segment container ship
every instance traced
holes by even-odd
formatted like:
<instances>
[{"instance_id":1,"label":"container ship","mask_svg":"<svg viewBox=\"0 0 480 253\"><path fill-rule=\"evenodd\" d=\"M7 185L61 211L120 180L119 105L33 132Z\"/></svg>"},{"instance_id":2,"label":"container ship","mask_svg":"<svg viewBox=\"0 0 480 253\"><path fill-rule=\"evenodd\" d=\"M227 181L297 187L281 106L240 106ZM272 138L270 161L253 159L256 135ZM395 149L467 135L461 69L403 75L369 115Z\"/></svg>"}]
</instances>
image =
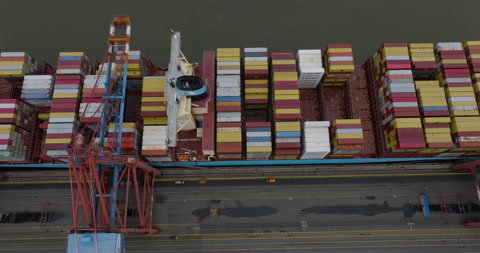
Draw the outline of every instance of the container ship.
<instances>
[{"instance_id":1,"label":"container ship","mask_svg":"<svg viewBox=\"0 0 480 253\"><path fill-rule=\"evenodd\" d=\"M15 164L64 164L68 162L67 148L79 133L90 143L102 143L107 147L121 137L122 155L135 157L152 164L197 164L217 166L332 163L448 159L480 156L479 104L480 100L480 41L435 43L383 43L362 66L354 65L354 53L350 44L328 44L324 49L300 49L296 52L270 52L266 47L234 48L220 48L203 52L203 62L171 65L166 68L156 68L142 50L128 50L128 60L119 59L112 72L127 70L127 87L121 136L116 135L114 127L103 140L92 137L101 125L102 98L105 91L105 64L91 59L83 52L60 52L55 67L46 62L37 61L26 52L1 52L0 58L0 163L5 166ZM174 80L167 75L173 68L193 78Z\"/></svg>"}]
</instances>

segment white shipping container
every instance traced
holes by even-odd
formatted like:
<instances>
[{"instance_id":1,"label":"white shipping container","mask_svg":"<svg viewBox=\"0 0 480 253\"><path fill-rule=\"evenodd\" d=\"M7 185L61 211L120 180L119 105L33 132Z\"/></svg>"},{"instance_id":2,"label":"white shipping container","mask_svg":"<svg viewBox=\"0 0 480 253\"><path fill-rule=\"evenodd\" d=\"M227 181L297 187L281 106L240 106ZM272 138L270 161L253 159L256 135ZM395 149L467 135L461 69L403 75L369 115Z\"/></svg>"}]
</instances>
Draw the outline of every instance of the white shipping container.
<instances>
[{"instance_id":1,"label":"white shipping container","mask_svg":"<svg viewBox=\"0 0 480 253\"><path fill-rule=\"evenodd\" d=\"M268 147L272 146L272 143L270 142L247 142L247 147Z\"/></svg>"},{"instance_id":2,"label":"white shipping container","mask_svg":"<svg viewBox=\"0 0 480 253\"><path fill-rule=\"evenodd\" d=\"M217 62L217 66L240 66L240 62L238 61L235 61L231 62Z\"/></svg>"},{"instance_id":3,"label":"white shipping container","mask_svg":"<svg viewBox=\"0 0 480 253\"><path fill-rule=\"evenodd\" d=\"M300 138L292 137L282 137L284 138L280 137L282 138L276 138L276 142L279 143L299 143L301 141Z\"/></svg>"},{"instance_id":4,"label":"white shipping container","mask_svg":"<svg viewBox=\"0 0 480 253\"><path fill-rule=\"evenodd\" d=\"M476 101L475 97L471 96L473 97L451 97L447 98L448 103L455 102L476 102Z\"/></svg>"},{"instance_id":5,"label":"white shipping container","mask_svg":"<svg viewBox=\"0 0 480 253\"><path fill-rule=\"evenodd\" d=\"M1 54L0 52L0 57L24 57L29 55L25 52L2 52Z\"/></svg>"},{"instance_id":6,"label":"white shipping container","mask_svg":"<svg viewBox=\"0 0 480 253\"><path fill-rule=\"evenodd\" d=\"M301 49L297 51L298 56L299 55L304 54L317 54L321 55L321 49Z\"/></svg>"},{"instance_id":7,"label":"white shipping container","mask_svg":"<svg viewBox=\"0 0 480 253\"><path fill-rule=\"evenodd\" d=\"M217 68L217 75L239 75L240 73L240 69L236 70L218 70Z\"/></svg>"},{"instance_id":8,"label":"white shipping container","mask_svg":"<svg viewBox=\"0 0 480 253\"><path fill-rule=\"evenodd\" d=\"M337 61L353 61L353 57L351 56L338 56L334 57L330 57L328 58L328 62Z\"/></svg>"},{"instance_id":9,"label":"white shipping container","mask_svg":"<svg viewBox=\"0 0 480 253\"><path fill-rule=\"evenodd\" d=\"M410 60L410 57L407 55L390 55L383 57L387 60Z\"/></svg>"},{"instance_id":10,"label":"white shipping container","mask_svg":"<svg viewBox=\"0 0 480 253\"><path fill-rule=\"evenodd\" d=\"M221 117L217 116L217 122L241 122L241 117Z\"/></svg>"},{"instance_id":11,"label":"white shipping container","mask_svg":"<svg viewBox=\"0 0 480 253\"><path fill-rule=\"evenodd\" d=\"M472 83L472 80L469 78L447 78L442 80L444 81L442 82L447 83Z\"/></svg>"},{"instance_id":12,"label":"white shipping container","mask_svg":"<svg viewBox=\"0 0 480 253\"><path fill-rule=\"evenodd\" d=\"M328 121L305 121L304 123L304 127L306 128L310 128L310 127L314 128L321 127L328 127L330 126L330 122Z\"/></svg>"},{"instance_id":13,"label":"white shipping container","mask_svg":"<svg viewBox=\"0 0 480 253\"><path fill-rule=\"evenodd\" d=\"M364 131L360 128L356 129L336 129L335 132L337 134L362 134L363 132Z\"/></svg>"},{"instance_id":14,"label":"white shipping container","mask_svg":"<svg viewBox=\"0 0 480 253\"><path fill-rule=\"evenodd\" d=\"M413 75L413 74L412 70L390 70L386 71L385 75L387 76L392 75Z\"/></svg>"},{"instance_id":15,"label":"white shipping container","mask_svg":"<svg viewBox=\"0 0 480 253\"><path fill-rule=\"evenodd\" d=\"M455 111L478 111L478 107L476 106L453 106L448 108L450 112Z\"/></svg>"},{"instance_id":16,"label":"white shipping container","mask_svg":"<svg viewBox=\"0 0 480 253\"><path fill-rule=\"evenodd\" d=\"M462 50L463 52L463 46L461 42L440 42L435 45L435 49L440 51L443 50Z\"/></svg>"},{"instance_id":17,"label":"white shipping container","mask_svg":"<svg viewBox=\"0 0 480 253\"><path fill-rule=\"evenodd\" d=\"M246 136L249 137L267 137L271 136L271 132L249 132L247 128Z\"/></svg>"},{"instance_id":18,"label":"white shipping container","mask_svg":"<svg viewBox=\"0 0 480 253\"><path fill-rule=\"evenodd\" d=\"M27 73L31 72L30 71L28 68L24 68L23 65L0 65L0 70L22 70Z\"/></svg>"},{"instance_id":19,"label":"white shipping container","mask_svg":"<svg viewBox=\"0 0 480 253\"><path fill-rule=\"evenodd\" d=\"M267 52L267 48L265 47L253 47L249 48L244 48L244 52Z\"/></svg>"},{"instance_id":20,"label":"white shipping container","mask_svg":"<svg viewBox=\"0 0 480 253\"><path fill-rule=\"evenodd\" d=\"M268 57L262 57L256 56L258 57L244 57L244 60L247 61L268 61Z\"/></svg>"}]
</instances>

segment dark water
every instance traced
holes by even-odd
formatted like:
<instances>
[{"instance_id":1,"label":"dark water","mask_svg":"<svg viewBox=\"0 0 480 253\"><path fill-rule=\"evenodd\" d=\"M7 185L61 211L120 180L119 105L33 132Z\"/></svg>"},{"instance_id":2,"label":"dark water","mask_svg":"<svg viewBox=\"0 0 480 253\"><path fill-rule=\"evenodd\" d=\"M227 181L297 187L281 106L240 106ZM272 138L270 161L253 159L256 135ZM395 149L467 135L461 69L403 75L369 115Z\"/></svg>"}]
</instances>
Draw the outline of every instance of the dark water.
<instances>
[{"instance_id":1,"label":"dark water","mask_svg":"<svg viewBox=\"0 0 480 253\"><path fill-rule=\"evenodd\" d=\"M0 51L26 51L38 60L45 60L54 65L59 51L84 51L93 59L102 60L106 49L106 38L111 17L116 14L130 15L133 21L132 49L143 49L158 67L165 66L169 58L170 28L181 31L183 40L182 48L189 61L201 61L202 51L215 49L219 47L252 47L261 46L268 47L270 52L288 51L293 52L299 49L323 48L330 43L352 43L356 63L361 64L384 42L436 42L480 40L478 25L478 14L480 7L480 1L475 0L317 0L132 0L0 0Z\"/></svg>"}]
</instances>

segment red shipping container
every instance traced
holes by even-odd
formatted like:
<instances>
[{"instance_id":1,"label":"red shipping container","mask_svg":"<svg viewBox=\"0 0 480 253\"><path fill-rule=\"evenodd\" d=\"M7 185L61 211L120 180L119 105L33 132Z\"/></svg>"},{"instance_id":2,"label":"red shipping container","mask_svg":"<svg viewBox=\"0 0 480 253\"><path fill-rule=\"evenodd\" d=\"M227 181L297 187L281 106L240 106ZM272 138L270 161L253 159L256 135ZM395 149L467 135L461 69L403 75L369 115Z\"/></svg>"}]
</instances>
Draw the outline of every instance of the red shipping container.
<instances>
[{"instance_id":1,"label":"red shipping container","mask_svg":"<svg viewBox=\"0 0 480 253\"><path fill-rule=\"evenodd\" d=\"M391 103L404 102L417 102L417 98L412 96L413 97L398 97L389 99L389 100ZM405 107L400 107L403 108Z\"/></svg>"},{"instance_id":2,"label":"red shipping container","mask_svg":"<svg viewBox=\"0 0 480 253\"><path fill-rule=\"evenodd\" d=\"M434 149L438 149L453 148L454 146L454 144L452 143L427 143L427 148Z\"/></svg>"},{"instance_id":3,"label":"red shipping container","mask_svg":"<svg viewBox=\"0 0 480 253\"><path fill-rule=\"evenodd\" d=\"M221 143L217 142L216 145L216 150L217 154L241 154L242 152L242 144L241 142L237 143L230 143L232 142L226 143Z\"/></svg>"},{"instance_id":4,"label":"red shipping container","mask_svg":"<svg viewBox=\"0 0 480 253\"><path fill-rule=\"evenodd\" d=\"M299 120L301 117L301 115L299 114L276 114L275 117L276 120Z\"/></svg>"},{"instance_id":5,"label":"red shipping container","mask_svg":"<svg viewBox=\"0 0 480 253\"><path fill-rule=\"evenodd\" d=\"M448 110L446 111L426 111L422 112L422 115L425 117L438 117L443 116L447 117L449 116L449 112Z\"/></svg>"},{"instance_id":6,"label":"red shipping container","mask_svg":"<svg viewBox=\"0 0 480 253\"><path fill-rule=\"evenodd\" d=\"M300 155L300 150L298 149L278 149L276 150L275 151L275 156L296 156Z\"/></svg>"},{"instance_id":7,"label":"red shipping container","mask_svg":"<svg viewBox=\"0 0 480 253\"><path fill-rule=\"evenodd\" d=\"M56 81L59 80L81 80L83 82L84 79L83 76L79 75L56 75L55 77Z\"/></svg>"},{"instance_id":8,"label":"red shipping container","mask_svg":"<svg viewBox=\"0 0 480 253\"><path fill-rule=\"evenodd\" d=\"M64 150L66 149L68 144L45 144L45 150Z\"/></svg>"},{"instance_id":9,"label":"red shipping container","mask_svg":"<svg viewBox=\"0 0 480 253\"><path fill-rule=\"evenodd\" d=\"M271 123L269 122L246 122L246 127L271 127Z\"/></svg>"},{"instance_id":10,"label":"red shipping container","mask_svg":"<svg viewBox=\"0 0 480 253\"><path fill-rule=\"evenodd\" d=\"M295 59L295 57L293 53L271 53L271 58L274 59Z\"/></svg>"},{"instance_id":11,"label":"red shipping container","mask_svg":"<svg viewBox=\"0 0 480 253\"><path fill-rule=\"evenodd\" d=\"M441 65L442 68L451 69L468 69L468 64L466 63L461 63L457 64L445 64Z\"/></svg>"},{"instance_id":12,"label":"red shipping container","mask_svg":"<svg viewBox=\"0 0 480 253\"><path fill-rule=\"evenodd\" d=\"M48 139L56 139L67 138L71 138L73 137L73 133L47 133L45 138Z\"/></svg>"},{"instance_id":13,"label":"red shipping container","mask_svg":"<svg viewBox=\"0 0 480 253\"><path fill-rule=\"evenodd\" d=\"M245 104L268 104L268 99L245 99Z\"/></svg>"},{"instance_id":14,"label":"red shipping container","mask_svg":"<svg viewBox=\"0 0 480 253\"><path fill-rule=\"evenodd\" d=\"M242 127L242 123L240 122L217 122L217 128L234 127Z\"/></svg>"},{"instance_id":15,"label":"red shipping container","mask_svg":"<svg viewBox=\"0 0 480 253\"><path fill-rule=\"evenodd\" d=\"M217 112L241 112L241 107L240 105L238 106L217 106Z\"/></svg>"},{"instance_id":16,"label":"red shipping container","mask_svg":"<svg viewBox=\"0 0 480 253\"><path fill-rule=\"evenodd\" d=\"M361 124L334 124L333 127L335 129L356 129L360 128L361 130L362 126Z\"/></svg>"},{"instance_id":17,"label":"red shipping container","mask_svg":"<svg viewBox=\"0 0 480 253\"><path fill-rule=\"evenodd\" d=\"M401 143L397 144L398 149L420 149L425 148L425 143L421 142L416 142L412 143Z\"/></svg>"},{"instance_id":18,"label":"red shipping container","mask_svg":"<svg viewBox=\"0 0 480 253\"><path fill-rule=\"evenodd\" d=\"M142 97L164 97L164 92L142 92Z\"/></svg>"},{"instance_id":19,"label":"red shipping container","mask_svg":"<svg viewBox=\"0 0 480 253\"><path fill-rule=\"evenodd\" d=\"M245 84L245 87L246 89L253 88L251 89L256 88L267 88L269 87L267 83L263 84Z\"/></svg>"},{"instance_id":20,"label":"red shipping container","mask_svg":"<svg viewBox=\"0 0 480 253\"><path fill-rule=\"evenodd\" d=\"M141 106L143 107L144 106L166 106L165 103L166 102L160 101L158 102L141 102Z\"/></svg>"},{"instance_id":21,"label":"red shipping container","mask_svg":"<svg viewBox=\"0 0 480 253\"><path fill-rule=\"evenodd\" d=\"M300 104L289 104L277 103L276 101L275 105L275 109L300 109Z\"/></svg>"},{"instance_id":22,"label":"red shipping container","mask_svg":"<svg viewBox=\"0 0 480 253\"><path fill-rule=\"evenodd\" d=\"M353 53L351 52L327 52L326 55L328 57L346 57L350 56L353 57Z\"/></svg>"},{"instance_id":23,"label":"red shipping container","mask_svg":"<svg viewBox=\"0 0 480 253\"><path fill-rule=\"evenodd\" d=\"M280 149L300 149L301 147L301 143L287 142L289 143L278 143L278 141L275 145L275 146L277 150Z\"/></svg>"},{"instance_id":24,"label":"red shipping container","mask_svg":"<svg viewBox=\"0 0 480 253\"><path fill-rule=\"evenodd\" d=\"M142 111L141 114L142 117L165 117L167 116L165 111L152 111L146 112L148 111Z\"/></svg>"},{"instance_id":25,"label":"red shipping container","mask_svg":"<svg viewBox=\"0 0 480 253\"><path fill-rule=\"evenodd\" d=\"M102 103L103 101L103 99L101 98L83 98L81 102L84 103ZM53 107L54 107L53 103L52 106Z\"/></svg>"}]
</instances>

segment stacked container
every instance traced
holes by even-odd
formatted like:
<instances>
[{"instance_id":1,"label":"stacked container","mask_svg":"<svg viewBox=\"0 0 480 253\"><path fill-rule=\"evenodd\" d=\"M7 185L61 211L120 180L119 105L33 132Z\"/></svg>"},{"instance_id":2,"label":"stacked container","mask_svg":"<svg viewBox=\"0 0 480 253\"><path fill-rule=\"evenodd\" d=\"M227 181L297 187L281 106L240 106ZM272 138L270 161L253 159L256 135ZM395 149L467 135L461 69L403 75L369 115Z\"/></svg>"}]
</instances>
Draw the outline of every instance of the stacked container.
<instances>
[{"instance_id":1,"label":"stacked container","mask_svg":"<svg viewBox=\"0 0 480 253\"><path fill-rule=\"evenodd\" d=\"M293 53L271 53L271 59L272 81L273 85L272 90L273 97L272 102L273 108L273 117L275 124L275 153L273 159L296 159L300 154L301 145L300 140L301 134L300 119L301 117L298 84L298 75L296 71L296 63Z\"/></svg>"},{"instance_id":2,"label":"stacked container","mask_svg":"<svg viewBox=\"0 0 480 253\"><path fill-rule=\"evenodd\" d=\"M143 119L143 125L167 125L167 120L165 99L164 95L165 83L165 76L148 76L143 78L143 83L141 103L141 115Z\"/></svg>"},{"instance_id":3,"label":"stacked container","mask_svg":"<svg viewBox=\"0 0 480 253\"><path fill-rule=\"evenodd\" d=\"M480 131L478 126L480 125L480 116L472 116L470 117L453 117L450 125L451 129L452 137L454 141L457 150L465 152L473 152L480 148Z\"/></svg>"},{"instance_id":4,"label":"stacked container","mask_svg":"<svg viewBox=\"0 0 480 253\"><path fill-rule=\"evenodd\" d=\"M450 126L451 121L450 117L426 117L422 119L426 148L418 153L435 153L439 154L445 152L454 147L452 140Z\"/></svg>"},{"instance_id":5,"label":"stacked container","mask_svg":"<svg viewBox=\"0 0 480 253\"><path fill-rule=\"evenodd\" d=\"M467 61L470 68L471 79L472 81L476 99L478 107L480 108L480 41L469 41L463 44L463 46L467 57Z\"/></svg>"},{"instance_id":6,"label":"stacked container","mask_svg":"<svg viewBox=\"0 0 480 253\"><path fill-rule=\"evenodd\" d=\"M383 126L395 118L416 117L420 117L415 87L411 70L389 70L377 81L378 93L378 101L381 113L383 117L382 124Z\"/></svg>"},{"instance_id":7,"label":"stacked container","mask_svg":"<svg viewBox=\"0 0 480 253\"><path fill-rule=\"evenodd\" d=\"M397 152L406 153L414 153L425 148L425 142L424 135L420 118L396 118L385 125L384 129L384 133L386 137L387 149L392 153L399 153Z\"/></svg>"},{"instance_id":8,"label":"stacked container","mask_svg":"<svg viewBox=\"0 0 480 253\"><path fill-rule=\"evenodd\" d=\"M18 99L0 99L0 161L24 161L28 160L28 147L33 143L29 143L31 131L36 129L32 126L35 116L34 108Z\"/></svg>"},{"instance_id":9,"label":"stacked container","mask_svg":"<svg viewBox=\"0 0 480 253\"><path fill-rule=\"evenodd\" d=\"M217 74L216 85L216 109L217 113L216 118L217 125L216 144L216 154L219 159L237 160L242 159L242 113L241 98L240 55L240 48L217 48L217 57L216 70Z\"/></svg>"},{"instance_id":10,"label":"stacked container","mask_svg":"<svg viewBox=\"0 0 480 253\"><path fill-rule=\"evenodd\" d=\"M411 62L410 62L408 46L406 43L384 43L377 51L373 56L374 60L374 64L376 69L376 78L377 80L389 70L411 70Z\"/></svg>"},{"instance_id":11,"label":"stacked container","mask_svg":"<svg viewBox=\"0 0 480 253\"><path fill-rule=\"evenodd\" d=\"M364 139L362 126L361 119L337 119L333 121L332 134L332 147L333 145L332 153L328 158L352 158L358 153L363 150Z\"/></svg>"},{"instance_id":12,"label":"stacked container","mask_svg":"<svg viewBox=\"0 0 480 253\"><path fill-rule=\"evenodd\" d=\"M79 125L79 114L80 104L82 96L83 82L85 75L91 71L91 63L87 56L82 52L62 52L58 59L56 75L49 121L46 138L46 143L45 147L47 151L47 156L58 158L66 163L68 154L66 148L73 138L77 133Z\"/></svg>"},{"instance_id":13,"label":"stacked container","mask_svg":"<svg viewBox=\"0 0 480 253\"><path fill-rule=\"evenodd\" d=\"M142 150L141 154L148 160L152 162L171 161L171 158L167 144L168 131L165 98L164 99L165 80L165 76L147 76L143 78L141 104L141 115L143 119L143 133Z\"/></svg>"},{"instance_id":14,"label":"stacked container","mask_svg":"<svg viewBox=\"0 0 480 253\"><path fill-rule=\"evenodd\" d=\"M267 160L270 158L272 151L271 125L270 122L247 122L246 125L246 160Z\"/></svg>"},{"instance_id":15,"label":"stacked container","mask_svg":"<svg viewBox=\"0 0 480 253\"><path fill-rule=\"evenodd\" d=\"M108 110L109 107L103 108L102 104L104 92L105 91L106 75L87 75L84 80L83 90L82 95L82 102L80 105L79 113L80 117L80 122L93 127L100 123L102 118L102 113L104 109Z\"/></svg>"},{"instance_id":16,"label":"stacked container","mask_svg":"<svg viewBox=\"0 0 480 253\"><path fill-rule=\"evenodd\" d=\"M413 74L415 79L419 80L420 79L427 79L433 75L438 69L438 65L436 62L433 43L410 43L409 46L409 50L411 63Z\"/></svg>"},{"instance_id":17,"label":"stacked container","mask_svg":"<svg viewBox=\"0 0 480 253\"><path fill-rule=\"evenodd\" d=\"M324 52L323 57L324 65L326 69L325 77L323 83L324 86L340 86L344 84L354 70L353 53L351 44L328 44Z\"/></svg>"},{"instance_id":18,"label":"stacked container","mask_svg":"<svg viewBox=\"0 0 480 253\"><path fill-rule=\"evenodd\" d=\"M299 73L298 88L316 88L320 82L325 72L322 63L322 57L321 50L319 49L317 50L298 50L297 55L297 69Z\"/></svg>"},{"instance_id":19,"label":"stacked container","mask_svg":"<svg viewBox=\"0 0 480 253\"><path fill-rule=\"evenodd\" d=\"M144 61L146 61L146 57L144 55L143 50L130 50L128 51L127 72L127 78L141 78L146 75L148 75L149 70L147 69L148 64ZM122 56L118 55L116 57L116 62L123 62L124 60ZM124 54L121 51L117 53L120 54ZM120 67L123 68L122 64Z\"/></svg>"},{"instance_id":20,"label":"stacked container","mask_svg":"<svg viewBox=\"0 0 480 253\"><path fill-rule=\"evenodd\" d=\"M436 117L443 116L448 117L449 115L447 101L444 90L440 85L438 81L415 81L415 87L417 92L417 96L420 108L420 112L423 117Z\"/></svg>"},{"instance_id":21,"label":"stacked container","mask_svg":"<svg viewBox=\"0 0 480 253\"><path fill-rule=\"evenodd\" d=\"M302 154L301 159L322 159L327 156L330 152L330 136L329 132L330 122L328 121L305 121L303 127L303 150Z\"/></svg>"},{"instance_id":22,"label":"stacked container","mask_svg":"<svg viewBox=\"0 0 480 253\"><path fill-rule=\"evenodd\" d=\"M268 57L267 48L244 48L244 63L245 67L244 71L245 83L245 108L250 109L262 108L266 108L268 104L268 80L269 76L268 61Z\"/></svg>"},{"instance_id":23,"label":"stacked container","mask_svg":"<svg viewBox=\"0 0 480 253\"><path fill-rule=\"evenodd\" d=\"M40 69L41 64L39 63L25 52L2 52L0 55L0 77L22 77L29 74L33 73Z\"/></svg>"},{"instance_id":24,"label":"stacked container","mask_svg":"<svg viewBox=\"0 0 480 253\"><path fill-rule=\"evenodd\" d=\"M121 152L122 156L132 156L139 157L140 153L140 144L141 136L137 128L136 123L130 122L126 122L122 124L121 148ZM118 141L118 132L116 132L117 128L112 124L110 124L108 134L108 146L116 150L116 145Z\"/></svg>"},{"instance_id":25,"label":"stacked container","mask_svg":"<svg viewBox=\"0 0 480 253\"><path fill-rule=\"evenodd\" d=\"M51 105L52 93L53 95L54 76L50 75L28 75L24 77L21 97L23 100L36 107L45 107L49 108Z\"/></svg>"},{"instance_id":26,"label":"stacked container","mask_svg":"<svg viewBox=\"0 0 480 253\"><path fill-rule=\"evenodd\" d=\"M167 138L168 126L164 125L148 125L143 128L142 150L141 155L151 162L171 161L170 151L167 145Z\"/></svg>"}]
</instances>

